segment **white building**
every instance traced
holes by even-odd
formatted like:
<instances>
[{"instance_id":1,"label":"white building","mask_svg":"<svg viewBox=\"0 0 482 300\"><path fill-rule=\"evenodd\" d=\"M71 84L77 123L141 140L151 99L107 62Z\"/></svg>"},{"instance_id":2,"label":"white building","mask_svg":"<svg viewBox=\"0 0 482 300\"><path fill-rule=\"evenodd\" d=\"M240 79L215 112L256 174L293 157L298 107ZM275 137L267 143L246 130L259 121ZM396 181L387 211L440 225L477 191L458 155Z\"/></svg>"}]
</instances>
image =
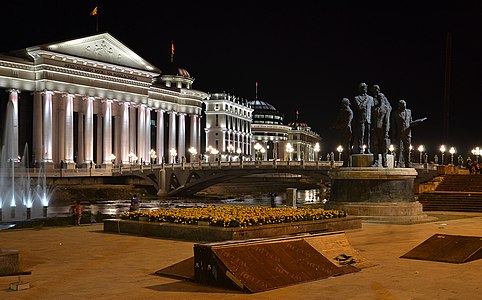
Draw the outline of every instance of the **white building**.
<instances>
[{"instance_id":1,"label":"white building","mask_svg":"<svg viewBox=\"0 0 482 300\"><path fill-rule=\"evenodd\" d=\"M206 150L205 155L210 156L215 160L227 161L250 157L251 153L251 145L252 139L251 126L253 109L249 107L246 101L226 93L215 93L209 95L205 101L206 127L205 125L206 143Z\"/></svg>"},{"instance_id":2,"label":"white building","mask_svg":"<svg viewBox=\"0 0 482 300\"><path fill-rule=\"evenodd\" d=\"M293 150L291 154L291 160L299 160L312 161L319 160L319 150L320 152L319 145L321 144L321 140L320 136L316 132L312 131L310 126L306 123L299 120L299 113L297 110L296 115L296 120L292 122L288 123L290 130L288 136L288 141L291 145ZM318 149L315 147L318 143Z\"/></svg>"},{"instance_id":3,"label":"white building","mask_svg":"<svg viewBox=\"0 0 482 300\"><path fill-rule=\"evenodd\" d=\"M23 155L26 144L30 161L50 167L59 167L61 162L68 168L89 166L93 163L107 167L117 164L149 162L154 149L158 160L172 161L185 156L188 148L193 147L200 153L201 137L201 119L203 100L207 97L206 93L192 89L193 78L182 69L176 74L160 75L162 71L146 61L107 32L77 39L31 47L0 56L0 87L8 92L0 94L0 118L7 121L1 131L6 159L16 161ZM176 156L168 154L170 149L176 149Z\"/></svg>"}]
</instances>

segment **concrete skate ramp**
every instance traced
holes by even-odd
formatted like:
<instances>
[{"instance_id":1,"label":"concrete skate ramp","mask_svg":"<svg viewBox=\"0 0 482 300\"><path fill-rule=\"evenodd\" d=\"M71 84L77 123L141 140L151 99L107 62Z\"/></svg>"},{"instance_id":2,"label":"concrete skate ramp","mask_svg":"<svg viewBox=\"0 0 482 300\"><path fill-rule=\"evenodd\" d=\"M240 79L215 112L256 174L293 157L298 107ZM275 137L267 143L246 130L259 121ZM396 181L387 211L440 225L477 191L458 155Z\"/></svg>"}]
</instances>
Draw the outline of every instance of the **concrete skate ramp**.
<instances>
[{"instance_id":1,"label":"concrete skate ramp","mask_svg":"<svg viewBox=\"0 0 482 300\"><path fill-rule=\"evenodd\" d=\"M401 257L402 258L435 261L451 263L463 263L482 258L482 237L439 234L435 234L416 247L411 250Z\"/></svg>"}]
</instances>

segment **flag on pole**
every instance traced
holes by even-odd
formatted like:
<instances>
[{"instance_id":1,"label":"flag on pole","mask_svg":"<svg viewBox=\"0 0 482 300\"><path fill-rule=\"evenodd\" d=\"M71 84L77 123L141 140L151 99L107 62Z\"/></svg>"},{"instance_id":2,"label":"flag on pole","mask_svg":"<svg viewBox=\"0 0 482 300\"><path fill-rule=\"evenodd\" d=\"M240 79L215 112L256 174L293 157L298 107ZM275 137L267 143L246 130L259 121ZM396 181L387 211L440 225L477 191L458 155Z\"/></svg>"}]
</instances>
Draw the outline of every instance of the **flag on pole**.
<instances>
[{"instance_id":1,"label":"flag on pole","mask_svg":"<svg viewBox=\"0 0 482 300\"><path fill-rule=\"evenodd\" d=\"M171 62L173 62L174 53L174 49L175 50L173 41L171 41Z\"/></svg>"},{"instance_id":2,"label":"flag on pole","mask_svg":"<svg viewBox=\"0 0 482 300\"><path fill-rule=\"evenodd\" d=\"M91 11L90 15L92 16L97 15L97 6Z\"/></svg>"}]
</instances>

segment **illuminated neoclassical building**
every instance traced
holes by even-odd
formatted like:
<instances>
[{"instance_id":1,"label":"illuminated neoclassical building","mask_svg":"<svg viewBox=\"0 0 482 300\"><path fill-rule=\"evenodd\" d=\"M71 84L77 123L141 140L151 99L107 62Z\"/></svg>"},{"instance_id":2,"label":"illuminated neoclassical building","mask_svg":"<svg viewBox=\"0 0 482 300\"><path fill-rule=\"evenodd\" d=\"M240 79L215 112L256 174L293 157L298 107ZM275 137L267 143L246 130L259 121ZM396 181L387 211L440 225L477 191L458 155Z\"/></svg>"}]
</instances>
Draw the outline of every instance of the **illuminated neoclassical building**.
<instances>
[{"instance_id":1,"label":"illuminated neoclassical building","mask_svg":"<svg viewBox=\"0 0 482 300\"><path fill-rule=\"evenodd\" d=\"M206 133L206 156L216 152L214 159L219 159L223 161L228 161L240 158L248 159L251 155L252 134L251 131L253 109L248 105L247 101L225 93L215 93L209 95L205 101L206 106L205 110L206 120L205 135Z\"/></svg>"},{"instance_id":2,"label":"illuminated neoclassical building","mask_svg":"<svg viewBox=\"0 0 482 300\"><path fill-rule=\"evenodd\" d=\"M207 97L206 93L192 89L193 79L186 70L178 69L166 74L139 56L107 32L77 39L36 46L0 55L0 86L5 92L0 93L0 118L5 121L0 132L3 138L3 153L8 161L17 161L24 156L24 146L27 144L30 162L50 167L59 167L62 161L65 168L83 167L95 164L109 167L113 164L141 163L164 159L167 163L185 156L187 149L194 147L200 154L201 136L201 119L203 100ZM170 149L176 150L176 157L169 153Z\"/></svg>"},{"instance_id":3,"label":"illuminated neoclassical building","mask_svg":"<svg viewBox=\"0 0 482 300\"><path fill-rule=\"evenodd\" d=\"M303 122L299 119L299 113L300 112L296 111L296 117L295 121L287 123L290 128L288 136L288 141L292 146L293 152L292 150L291 157L294 160L298 160L313 161L320 159L319 154L320 148L316 149L315 145L321 143L321 138L318 133L314 132L311 128L307 123Z\"/></svg>"}]
</instances>

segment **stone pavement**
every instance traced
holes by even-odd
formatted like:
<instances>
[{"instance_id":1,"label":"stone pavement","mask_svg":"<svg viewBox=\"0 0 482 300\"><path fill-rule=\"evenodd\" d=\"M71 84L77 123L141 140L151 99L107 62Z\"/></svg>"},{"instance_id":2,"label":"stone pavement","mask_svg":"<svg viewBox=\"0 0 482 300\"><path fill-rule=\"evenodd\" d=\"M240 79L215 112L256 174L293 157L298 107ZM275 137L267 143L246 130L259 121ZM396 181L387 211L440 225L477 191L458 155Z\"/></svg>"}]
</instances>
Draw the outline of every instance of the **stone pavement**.
<instances>
[{"instance_id":1,"label":"stone pavement","mask_svg":"<svg viewBox=\"0 0 482 300\"><path fill-rule=\"evenodd\" d=\"M352 246L374 265L358 272L284 287L252 294L201 285L195 283L153 275L157 271L193 256L193 243L164 239L121 234L103 233L103 224L25 229L10 229L0 231L0 248L20 250L20 261L23 271L32 271L31 275L21 276L21 280L31 283L29 289L18 291L9 290L10 283L18 281L18 277L0 277L0 299L191 299L270 299L419 299L482 299L482 259L460 264L399 258L434 234L444 234L482 237L482 213L452 213L430 212L429 215L438 217L437 221L407 225L400 225L373 223L363 223L362 228L345 231L346 236Z\"/></svg>"}]
</instances>

